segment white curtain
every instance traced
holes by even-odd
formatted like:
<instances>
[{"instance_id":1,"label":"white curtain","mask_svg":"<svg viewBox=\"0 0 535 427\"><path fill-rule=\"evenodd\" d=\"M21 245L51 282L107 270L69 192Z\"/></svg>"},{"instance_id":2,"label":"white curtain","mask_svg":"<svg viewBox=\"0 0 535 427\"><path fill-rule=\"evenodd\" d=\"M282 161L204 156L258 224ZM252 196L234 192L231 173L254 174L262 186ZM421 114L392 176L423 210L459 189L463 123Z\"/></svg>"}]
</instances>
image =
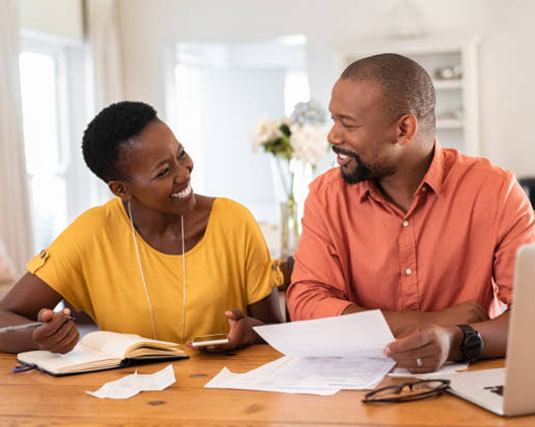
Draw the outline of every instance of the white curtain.
<instances>
[{"instance_id":1,"label":"white curtain","mask_svg":"<svg viewBox=\"0 0 535 427\"><path fill-rule=\"evenodd\" d=\"M32 239L25 162L18 61L19 49L19 24L17 4L17 0L0 0L0 153L0 237L3 241L18 273L22 273L28 260L32 254Z\"/></svg>"},{"instance_id":2,"label":"white curtain","mask_svg":"<svg viewBox=\"0 0 535 427\"><path fill-rule=\"evenodd\" d=\"M85 0L85 6L87 34L91 48L91 58L94 93L94 110L95 114L111 103L124 100L124 93L121 60L121 47L119 27L118 5L116 0ZM112 196L107 187L101 180L95 178L93 191L95 202L101 203L107 200Z\"/></svg>"},{"instance_id":3,"label":"white curtain","mask_svg":"<svg viewBox=\"0 0 535 427\"><path fill-rule=\"evenodd\" d=\"M121 52L118 11L118 5L116 0L86 0L87 28L88 36L91 47L95 93L95 108L97 112L111 103L123 100L124 94L122 77Z\"/></svg>"}]
</instances>

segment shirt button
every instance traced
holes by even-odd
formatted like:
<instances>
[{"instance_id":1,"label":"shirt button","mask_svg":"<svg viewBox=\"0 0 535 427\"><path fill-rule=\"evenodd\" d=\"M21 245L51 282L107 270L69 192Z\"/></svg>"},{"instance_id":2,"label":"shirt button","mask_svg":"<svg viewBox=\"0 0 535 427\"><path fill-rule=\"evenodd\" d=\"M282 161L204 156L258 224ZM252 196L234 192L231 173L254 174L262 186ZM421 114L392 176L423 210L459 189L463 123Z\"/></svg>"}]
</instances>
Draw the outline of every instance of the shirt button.
<instances>
[{"instance_id":1,"label":"shirt button","mask_svg":"<svg viewBox=\"0 0 535 427\"><path fill-rule=\"evenodd\" d=\"M410 275L412 272L413 271L409 268L408 267L405 271L406 275Z\"/></svg>"},{"instance_id":2,"label":"shirt button","mask_svg":"<svg viewBox=\"0 0 535 427\"><path fill-rule=\"evenodd\" d=\"M427 187L424 186L424 188L423 186L421 191L425 193L426 191L427 193Z\"/></svg>"},{"instance_id":3,"label":"shirt button","mask_svg":"<svg viewBox=\"0 0 535 427\"><path fill-rule=\"evenodd\" d=\"M410 224L409 223L407 220L404 220L402 223L403 226L406 227Z\"/></svg>"}]
</instances>

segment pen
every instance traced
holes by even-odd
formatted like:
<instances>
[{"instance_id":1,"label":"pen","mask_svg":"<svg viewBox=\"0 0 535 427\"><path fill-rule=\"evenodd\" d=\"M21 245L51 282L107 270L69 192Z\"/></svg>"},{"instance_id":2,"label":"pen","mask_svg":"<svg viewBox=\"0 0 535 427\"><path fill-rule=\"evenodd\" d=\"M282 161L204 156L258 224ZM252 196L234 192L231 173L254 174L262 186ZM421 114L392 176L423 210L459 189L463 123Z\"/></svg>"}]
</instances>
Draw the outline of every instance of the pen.
<instances>
[{"instance_id":1,"label":"pen","mask_svg":"<svg viewBox=\"0 0 535 427\"><path fill-rule=\"evenodd\" d=\"M17 325L4 327L0 328L0 334L3 333L18 331L37 327L42 325L45 323L44 322L37 322L29 323ZM66 320L69 321L74 320L74 317L70 316Z\"/></svg>"}]
</instances>

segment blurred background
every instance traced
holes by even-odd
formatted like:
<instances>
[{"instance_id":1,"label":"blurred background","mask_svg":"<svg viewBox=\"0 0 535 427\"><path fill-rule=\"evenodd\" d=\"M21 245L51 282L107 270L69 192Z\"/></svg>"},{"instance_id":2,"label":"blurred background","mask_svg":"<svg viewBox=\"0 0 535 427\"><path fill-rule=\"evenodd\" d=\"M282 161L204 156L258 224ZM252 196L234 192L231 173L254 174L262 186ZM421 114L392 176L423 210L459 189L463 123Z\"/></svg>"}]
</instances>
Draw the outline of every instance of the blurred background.
<instances>
[{"instance_id":1,"label":"blurred background","mask_svg":"<svg viewBox=\"0 0 535 427\"><path fill-rule=\"evenodd\" d=\"M81 212L112 197L105 185L89 174L82 160L80 146L84 127L102 107L119 100L139 100L151 104L174 131L194 159L193 187L197 193L233 198L249 208L263 227L276 257L281 192L273 157L261 151L253 152L250 136L256 122L265 116L280 118L290 115L296 103L313 99L327 111L331 88L345 66L354 59L376 53L397 52L413 57L427 68L434 80L437 91L438 135L442 145L457 148L468 154L484 156L521 177L535 175L535 145L532 140L535 54L533 50L535 3L531 0L272 0L268 2L253 0L0 0L0 217L0 253L9 258L0 268L19 275L30 256L48 245L57 234ZM301 207L308 181L334 164L328 152L315 169L300 181L296 196Z\"/></svg>"}]
</instances>

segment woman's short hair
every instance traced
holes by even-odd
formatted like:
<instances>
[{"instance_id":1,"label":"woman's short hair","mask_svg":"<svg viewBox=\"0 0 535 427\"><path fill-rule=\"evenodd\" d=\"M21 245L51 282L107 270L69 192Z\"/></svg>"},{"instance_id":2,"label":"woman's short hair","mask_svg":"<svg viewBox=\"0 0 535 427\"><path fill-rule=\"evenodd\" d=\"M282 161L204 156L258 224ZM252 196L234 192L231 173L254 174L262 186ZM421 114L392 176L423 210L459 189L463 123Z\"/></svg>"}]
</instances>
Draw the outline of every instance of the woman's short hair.
<instances>
[{"instance_id":1,"label":"woman's short hair","mask_svg":"<svg viewBox=\"0 0 535 427\"><path fill-rule=\"evenodd\" d=\"M112 180L123 180L128 179L117 165L120 147L130 142L143 131L147 124L154 120L158 120L156 110L151 106L142 102L125 101L112 104L102 110L89 124L84 132L82 143L82 149L84 160L91 171L105 182Z\"/></svg>"}]
</instances>

